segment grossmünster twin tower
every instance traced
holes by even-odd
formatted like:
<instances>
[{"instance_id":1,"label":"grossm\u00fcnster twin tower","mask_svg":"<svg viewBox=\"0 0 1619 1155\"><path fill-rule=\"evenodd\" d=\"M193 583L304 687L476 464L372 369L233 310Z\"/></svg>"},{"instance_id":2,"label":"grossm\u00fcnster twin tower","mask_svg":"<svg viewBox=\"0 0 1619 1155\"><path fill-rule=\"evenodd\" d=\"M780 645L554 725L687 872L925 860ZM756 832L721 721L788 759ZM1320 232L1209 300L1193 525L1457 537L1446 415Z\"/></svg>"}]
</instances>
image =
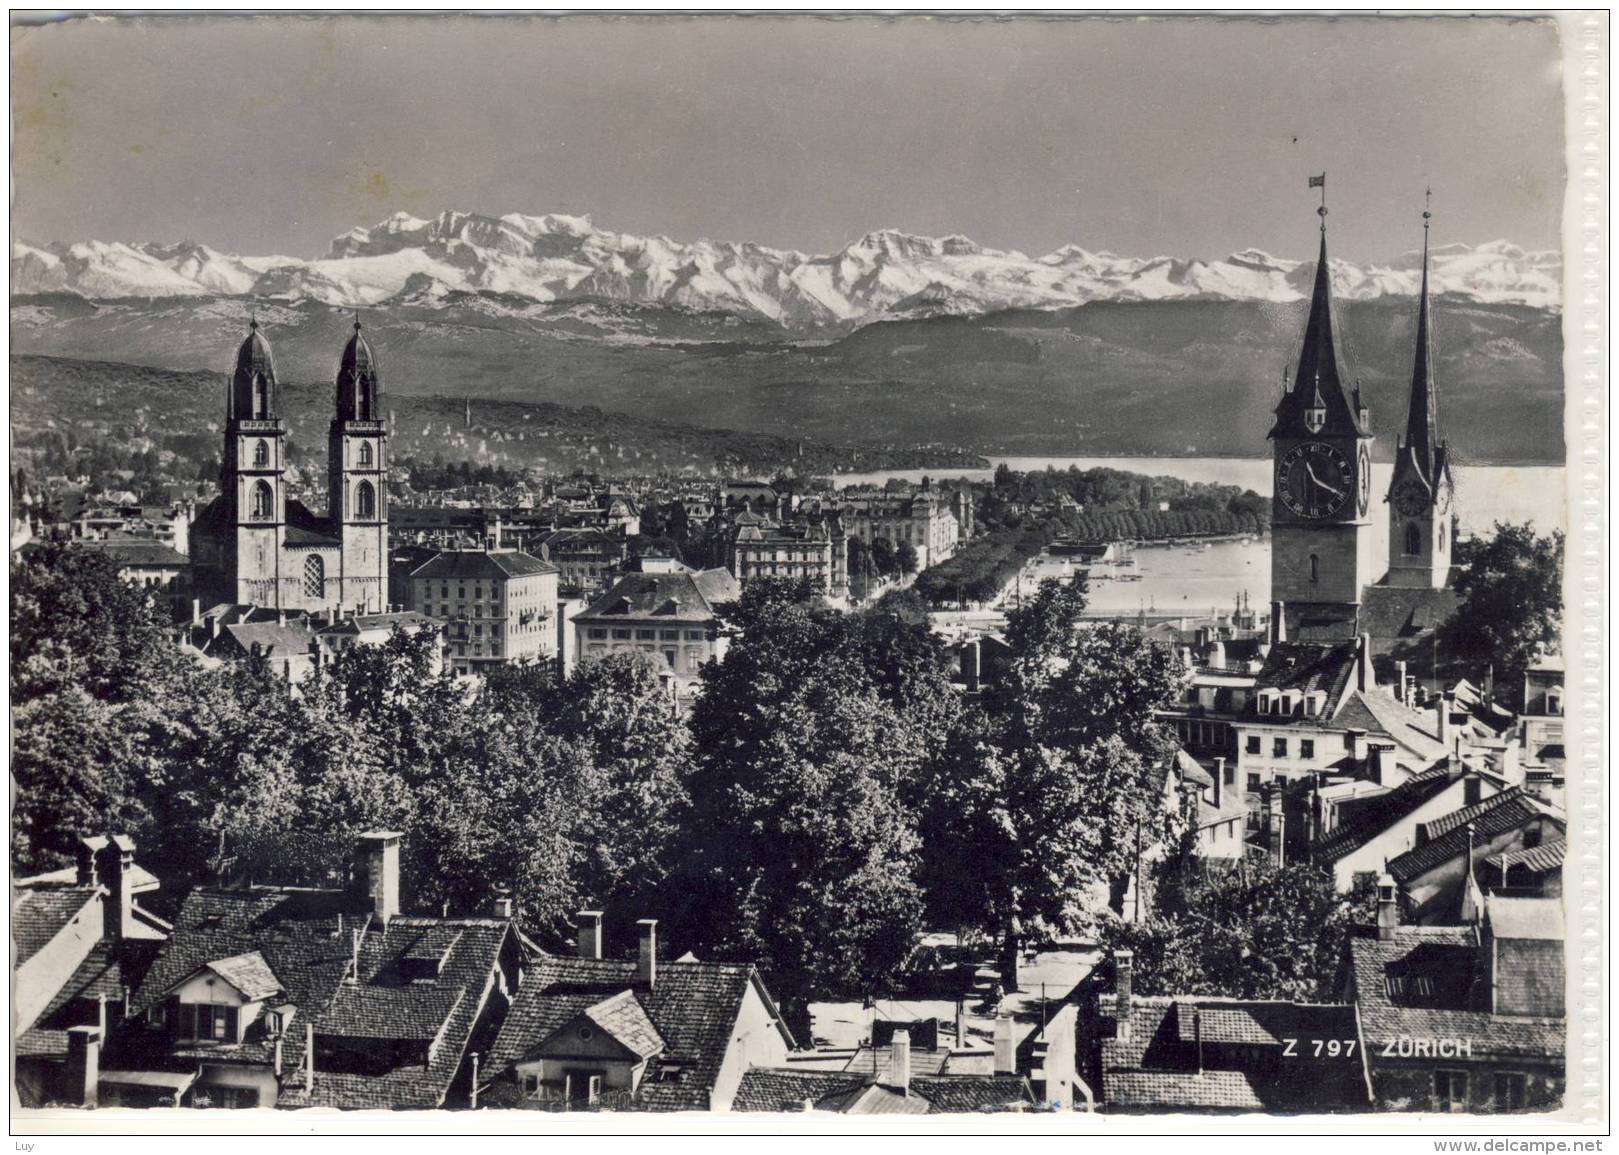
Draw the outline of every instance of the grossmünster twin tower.
<instances>
[{"instance_id":1,"label":"grossm\u00fcnster twin tower","mask_svg":"<svg viewBox=\"0 0 1619 1155\"><path fill-rule=\"evenodd\" d=\"M217 601L283 610L379 612L387 603L388 511L385 481L387 430L380 407L377 362L357 323L342 353L336 380L335 410L328 438L328 499L326 516L318 516L286 492L286 433L272 353L255 320L239 350L228 388L219 495L201 510L191 528L192 558L200 593Z\"/></svg>"},{"instance_id":2,"label":"grossm\u00fcnster twin tower","mask_svg":"<svg viewBox=\"0 0 1619 1155\"><path fill-rule=\"evenodd\" d=\"M1276 407L1269 438L1273 445L1272 612L1287 640L1330 641L1370 633L1384 641L1403 628L1408 631L1453 609L1454 596L1448 588L1457 523L1449 449L1438 437L1429 282L1428 212L1424 212L1424 248L1413 367L1404 433L1397 441L1393 476L1385 493L1372 492L1372 416L1339 348L1327 259L1326 208L1322 205L1320 248L1308 318L1295 373ZM1388 531L1384 541L1374 526L1374 501L1388 504Z\"/></svg>"}]
</instances>

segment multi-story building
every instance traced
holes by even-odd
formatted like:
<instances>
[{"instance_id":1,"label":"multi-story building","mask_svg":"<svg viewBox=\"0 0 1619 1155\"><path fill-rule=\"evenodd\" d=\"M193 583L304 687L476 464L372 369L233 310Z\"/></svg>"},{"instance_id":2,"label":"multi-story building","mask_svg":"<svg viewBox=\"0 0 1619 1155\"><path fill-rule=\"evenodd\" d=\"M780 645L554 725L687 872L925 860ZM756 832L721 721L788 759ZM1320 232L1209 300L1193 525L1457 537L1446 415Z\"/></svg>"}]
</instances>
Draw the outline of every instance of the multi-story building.
<instances>
[{"instance_id":1,"label":"multi-story building","mask_svg":"<svg viewBox=\"0 0 1619 1155\"><path fill-rule=\"evenodd\" d=\"M482 549L441 552L410 574L411 609L444 622L445 659L453 673L478 674L496 666L523 661L549 661L557 656L558 569L551 563L516 550Z\"/></svg>"},{"instance_id":2,"label":"multi-story building","mask_svg":"<svg viewBox=\"0 0 1619 1155\"><path fill-rule=\"evenodd\" d=\"M722 660L730 637L715 608L740 597L740 586L728 570L716 569L694 572L674 562L640 559L640 565L655 566L660 572L629 572L571 620L577 659L584 662L614 653L641 652L657 663L676 701L686 705L697 688L701 667L710 660Z\"/></svg>"},{"instance_id":3,"label":"multi-story building","mask_svg":"<svg viewBox=\"0 0 1619 1155\"><path fill-rule=\"evenodd\" d=\"M1350 940L1342 997L1356 1005L1376 1108L1415 1113L1500 1113L1555 1109L1564 1094L1566 1041L1564 922L1560 899L1487 896L1477 917L1459 926L1400 926L1395 879L1386 876L1378 884L1378 923Z\"/></svg>"},{"instance_id":4,"label":"multi-story building","mask_svg":"<svg viewBox=\"0 0 1619 1155\"><path fill-rule=\"evenodd\" d=\"M561 589L569 592L593 595L601 591L623 571L628 552L628 541L624 534L599 527L560 528L539 537L537 543L538 555L559 568Z\"/></svg>"},{"instance_id":5,"label":"multi-story building","mask_svg":"<svg viewBox=\"0 0 1619 1155\"><path fill-rule=\"evenodd\" d=\"M857 496L840 501L837 506L848 534L867 544L882 538L895 545L908 542L916 551L919 571L948 559L971 531L959 521L963 510L971 511L970 495L961 490L953 501L925 488L908 495Z\"/></svg>"},{"instance_id":6,"label":"multi-story building","mask_svg":"<svg viewBox=\"0 0 1619 1155\"><path fill-rule=\"evenodd\" d=\"M726 545L725 565L744 588L752 580L765 577L808 582L829 597L844 597L848 590L847 538L841 522L835 517L784 525L771 522L744 512L736 517Z\"/></svg>"}]
</instances>

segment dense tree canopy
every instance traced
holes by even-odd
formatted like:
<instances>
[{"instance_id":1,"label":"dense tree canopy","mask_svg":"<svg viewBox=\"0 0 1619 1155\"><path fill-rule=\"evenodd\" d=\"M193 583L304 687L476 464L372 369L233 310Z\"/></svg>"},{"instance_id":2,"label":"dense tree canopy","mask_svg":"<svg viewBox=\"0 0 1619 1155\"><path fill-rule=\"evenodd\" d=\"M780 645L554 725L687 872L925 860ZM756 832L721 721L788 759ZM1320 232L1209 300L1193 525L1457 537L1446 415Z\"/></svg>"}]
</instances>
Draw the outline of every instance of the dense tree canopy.
<instances>
[{"instance_id":1,"label":"dense tree canopy","mask_svg":"<svg viewBox=\"0 0 1619 1155\"><path fill-rule=\"evenodd\" d=\"M1492 536L1470 543L1458 551L1459 570L1454 585L1462 600L1458 613L1446 627L1446 641L1464 661L1479 669L1494 664L1497 674L1520 674L1541 647L1558 648L1562 629L1564 536L1560 530L1544 537L1536 536L1531 525L1498 523Z\"/></svg>"}]
</instances>

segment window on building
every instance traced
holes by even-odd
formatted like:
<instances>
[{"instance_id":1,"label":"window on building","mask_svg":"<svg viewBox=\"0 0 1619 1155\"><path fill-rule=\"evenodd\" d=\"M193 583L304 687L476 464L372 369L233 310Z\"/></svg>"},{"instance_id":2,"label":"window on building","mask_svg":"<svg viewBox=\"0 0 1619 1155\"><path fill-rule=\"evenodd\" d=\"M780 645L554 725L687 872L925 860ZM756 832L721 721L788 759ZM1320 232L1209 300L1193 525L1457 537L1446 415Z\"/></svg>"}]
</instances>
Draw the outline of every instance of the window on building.
<instances>
[{"instance_id":1,"label":"window on building","mask_svg":"<svg viewBox=\"0 0 1619 1155\"><path fill-rule=\"evenodd\" d=\"M699 630L688 630L684 632L686 641L701 641L705 639L705 635L703 631Z\"/></svg>"},{"instance_id":2,"label":"window on building","mask_svg":"<svg viewBox=\"0 0 1619 1155\"><path fill-rule=\"evenodd\" d=\"M1314 746L1314 741L1311 739L1301 739L1299 754L1301 758L1313 758L1315 753Z\"/></svg>"},{"instance_id":3,"label":"window on building","mask_svg":"<svg viewBox=\"0 0 1619 1155\"><path fill-rule=\"evenodd\" d=\"M370 481L361 481L356 489L355 512L356 519L369 520L376 517L377 505L376 490Z\"/></svg>"},{"instance_id":4,"label":"window on building","mask_svg":"<svg viewBox=\"0 0 1619 1155\"><path fill-rule=\"evenodd\" d=\"M1250 772L1247 776L1247 790L1250 792L1258 792L1261 788L1261 779L1259 774Z\"/></svg>"},{"instance_id":5,"label":"window on building","mask_svg":"<svg viewBox=\"0 0 1619 1155\"><path fill-rule=\"evenodd\" d=\"M1421 540L1419 528L1415 523L1409 523L1405 530L1404 553L1409 556L1416 556L1421 554Z\"/></svg>"},{"instance_id":6,"label":"window on building","mask_svg":"<svg viewBox=\"0 0 1619 1155\"><path fill-rule=\"evenodd\" d=\"M670 669L678 669L678 651L674 649L666 649L662 651L666 662Z\"/></svg>"},{"instance_id":7,"label":"window on building","mask_svg":"<svg viewBox=\"0 0 1619 1155\"><path fill-rule=\"evenodd\" d=\"M591 639L606 639L608 636L608 632L605 628L595 627L589 627L586 632L587 637Z\"/></svg>"},{"instance_id":8,"label":"window on building","mask_svg":"<svg viewBox=\"0 0 1619 1155\"><path fill-rule=\"evenodd\" d=\"M1434 1094L1436 1107L1441 1111L1452 1113L1464 1113L1467 1109L1467 1075L1466 1071L1441 1069L1434 1072Z\"/></svg>"},{"instance_id":9,"label":"window on building","mask_svg":"<svg viewBox=\"0 0 1619 1155\"><path fill-rule=\"evenodd\" d=\"M1288 757L1288 740L1284 737L1276 737L1273 741L1273 757Z\"/></svg>"},{"instance_id":10,"label":"window on building","mask_svg":"<svg viewBox=\"0 0 1619 1155\"><path fill-rule=\"evenodd\" d=\"M1525 1074L1514 1072L1497 1072L1494 1077L1494 1106L1496 1111L1507 1112L1523 1110L1526 1104L1526 1090L1527 1080Z\"/></svg>"},{"instance_id":11,"label":"window on building","mask_svg":"<svg viewBox=\"0 0 1619 1155\"><path fill-rule=\"evenodd\" d=\"M1253 755L1259 755L1262 751L1262 740L1260 736L1256 735L1248 735L1246 739L1245 747L1246 753Z\"/></svg>"},{"instance_id":12,"label":"window on building","mask_svg":"<svg viewBox=\"0 0 1619 1155\"><path fill-rule=\"evenodd\" d=\"M311 554L306 557L303 568L303 584L306 597L319 600L324 598L324 560L319 554Z\"/></svg>"},{"instance_id":13,"label":"window on building","mask_svg":"<svg viewBox=\"0 0 1619 1155\"><path fill-rule=\"evenodd\" d=\"M274 493L268 482L260 480L253 487L250 507L251 517L255 520L269 520L273 518L274 510Z\"/></svg>"},{"instance_id":14,"label":"window on building","mask_svg":"<svg viewBox=\"0 0 1619 1155\"><path fill-rule=\"evenodd\" d=\"M374 454L371 443L367 442L361 442L358 449L357 460L359 467L366 468L372 467L374 463Z\"/></svg>"},{"instance_id":15,"label":"window on building","mask_svg":"<svg viewBox=\"0 0 1619 1155\"><path fill-rule=\"evenodd\" d=\"M260 439L256 444L253 451L252 462L255 467L263 467L269 464L269 450L267 442Z\"/></svg>"},{"instance_id":16,"label":"window on building","mask_svg":"<svg viewBox=\"0 0 1619 1155\"><path fill-rule=\"evenodd\" d=\"M1319 580L1319 559L1317 555L1311 554L1309 557L1309 581L1316 584Z\"/></svg>"},{"instance_id":17,"label":"window on building","mask_svg":"<svg viewBox=\"0 0 1619 1155\"><path fill-rule=\"evenodd\" d=\"M626 640L632 638L632 631L626 628L613 628L611 637L616 640Z\"/></svg>"},{"instance_id":18,"label":"window on building","mask_svg":"<svg viewBox=\"0 0 1619 1155\"><path fill-rule=\"evenodd\" d=\"M180 1003L179 1008L179 1035L183 1038L233 1043L238 1041L237 1028L238 1012L236 1007L208 1004Z\"/></svg>"},{"instance_id":19,"label":"window on building","mask_svg":"<svg viewBox=\"0 0 1619 1155\"><path fill-rule=\"evenodd\" d=\"M637 640L655 640L657 636L657 631L650 629L637 629L636 634Z\"/></svg>"}]
</instances>

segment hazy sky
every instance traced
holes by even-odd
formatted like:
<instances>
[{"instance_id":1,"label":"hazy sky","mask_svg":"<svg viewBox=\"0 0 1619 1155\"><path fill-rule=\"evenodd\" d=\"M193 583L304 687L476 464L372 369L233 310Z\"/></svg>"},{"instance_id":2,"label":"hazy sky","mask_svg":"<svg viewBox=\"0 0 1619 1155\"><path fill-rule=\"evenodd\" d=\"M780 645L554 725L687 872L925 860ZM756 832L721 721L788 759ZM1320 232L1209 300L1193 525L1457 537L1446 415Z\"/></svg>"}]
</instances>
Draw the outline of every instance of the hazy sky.
<instances>
[{"instance_id":1,"label":"hazy sky","mask_svg":"<svg viewBox=\"0 0 1619 1155\"><path fill-rule=\"evenodd\" d=\"M1554 25L1480 18L1304 20L1002 20L754 18L252 18L77 22L13 32L14 234L29 239L195 240L241 252L320 256L333 236L396 211L590 212L600 227L830 251L876 227L967 235L989 246L1042 254L1068 242L1127 254L1219 257L1251 244L1288 257L1311 255L1315 221L1306 175L1328 170L1334 254L1356 260L1390 256L1418 244L1422 189L1434 185L1436 239L1557 247L1563 182L1560 57Z\"/></svg>"}]
</instances>

